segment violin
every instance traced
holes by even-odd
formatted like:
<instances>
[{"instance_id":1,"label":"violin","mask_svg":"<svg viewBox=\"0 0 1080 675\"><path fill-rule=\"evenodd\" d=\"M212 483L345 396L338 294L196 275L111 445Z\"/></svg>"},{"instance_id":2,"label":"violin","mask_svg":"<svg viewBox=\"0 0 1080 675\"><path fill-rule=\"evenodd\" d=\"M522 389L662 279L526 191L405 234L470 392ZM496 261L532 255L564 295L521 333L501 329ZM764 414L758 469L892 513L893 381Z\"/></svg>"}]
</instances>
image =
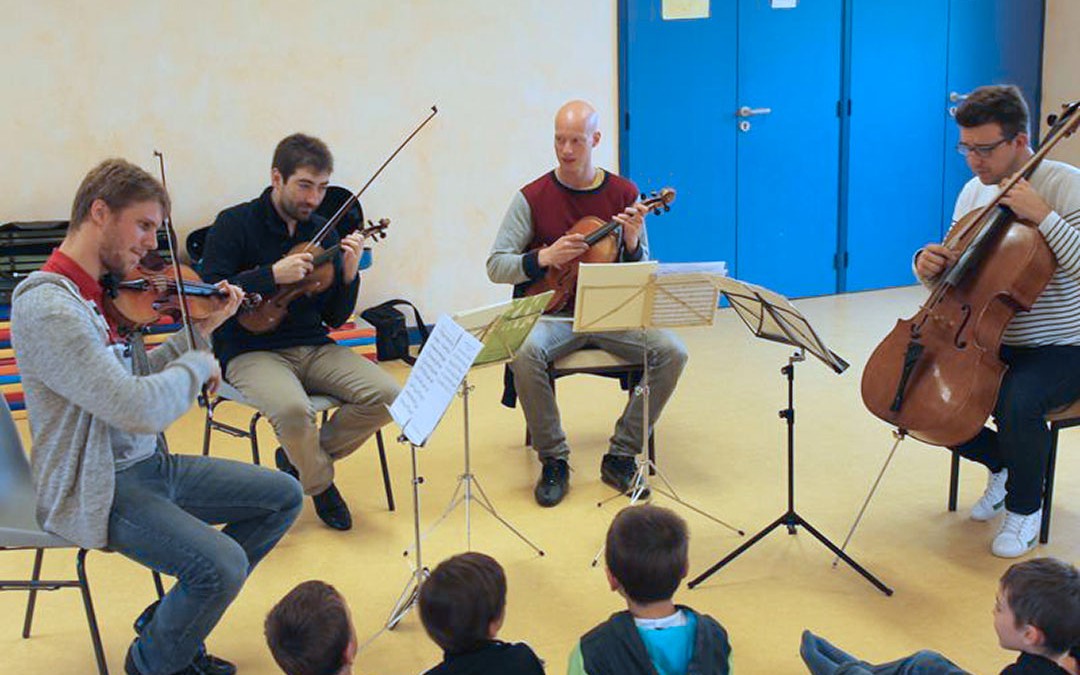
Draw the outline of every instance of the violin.
<instances>
[{"instance_id":1,"label":"violin","mask_svg":"<svg viewBox=\"0 0 1080 675\"><path fill-rule=\"evenodd\" d=\"M290 249L285 256L306 252L313 253L315 269L300 281L279 286L278 290L269 298L265 299L252 310L237 317L239 324L247 331L254 334L265 333L275 329L287 315L288 304L299 297L326 291L333 283L334 268L331 264L339 249L339 244L323 250L322 243L326 236L338 226L366 190L397 155L430 121L438 112L437 107L433 105L430 113L398 146L360 189L341 205L335 213L310 241ZM375 226L368 220L368 226L359 231L366 237L376 234L384 239L389 219L383 219Z\"/></svg>"},{"instance_id":2,"label":"violin","mask_svg":"<svg viewBox=\"0 0 1080 675\"><path fill-rule=\"evenodd\" d=\"M1038 228L1019 220L1011 210L1000 205L1000 198L1022 179L1028 179L1056 143L1072 134L1080 123L1080 101L1066 106L1061 116L1052 118L1050 132L1042 145L990 203L965 215L950 231L943 244L957 253L957 262L939 276L928 299L911 319L900 320L873 352L864 369L861 385L863 402L871 413L898 428L901 432L933 445L954 447L975 437L992 413L1007 366L999 358L1002 336L1017 311L1029 310L1050 281L1058 263Z\"/></svg>"},{"instance_id":3,"label":"violin","mask_svg":"<svg viewBox=\"0 0 1080 675\"><path fill-rule=\"evenodd\" d=\"M584 263L614 263L618 254L620 238L617 230L622 226L619 221L612 219L606 222L595 216L587 216L577 221L566 234L583 234L589 247L581 256L559 267L548 267L544 277L538 279L525 289L525 296L537 295L552 290L554 294L543 312L548 314L562 310L575 295L579 264ZM643 194L640 203L657 215L670 210L670 204L674 201L676 194L674 188L666 187L648 197Z\"/></svg>"},{"instance_id":4,"label":"violin","mask_svg":"<svg viewBox=\"0 0 1080 675\"><path fill-rule=\"evenodd\" d=\"M182 289L169 269L169 263L159 254L153 251L146 254L136 267L122 280L106 279L103 302L105 315L121 334L128 334L158 322L164 316L181 323L183 314L179 297L182 290L187 299L187 308L192 320L201 320L228 303L229 295L216 285L202 282L197 272L186 265L179 265ZM257 294L246 294L238 311L251 311L262 298Z\"/></svg>"},{"instance_id":5,"label":"violin","mask_svg":"<svg viewBox=\"0 0 1080 675\"><path fill-rule=\"evenodd\" d=\"M257 295L253 303L249 306L238 311L237 320L244 329L253 334L259 334L271 331L278 326L288 313L288 305L299 297L315 295L329 289L334 281L335 270L334 261L340 249L340 242L324 249L320 246L306 242L292 248L285 256L308 251L313 254L313 270L302 279L292 283L280 285L273 295L265 299ZM367 226L357 230L365 240L370 238L374 240L385 239L390 222L389 218L382 218L377 223L367 222Z\"/></svg>"}]
</instances>

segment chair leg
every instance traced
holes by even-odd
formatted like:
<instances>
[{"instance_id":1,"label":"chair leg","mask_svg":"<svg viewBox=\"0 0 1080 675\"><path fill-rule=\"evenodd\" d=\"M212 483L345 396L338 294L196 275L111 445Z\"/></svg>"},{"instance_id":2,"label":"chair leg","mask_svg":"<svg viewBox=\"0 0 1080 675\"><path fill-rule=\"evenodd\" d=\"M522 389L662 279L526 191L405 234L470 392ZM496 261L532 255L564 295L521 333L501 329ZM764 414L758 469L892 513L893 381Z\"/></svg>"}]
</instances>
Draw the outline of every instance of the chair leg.
<instances>
[{"instance_id":1,"label":"chair leg","mask_svg":"<svg viewBox=\"0 0 1080 675\"><path fill-rule=\"evenodd\" d=\"M88 550L80 549L77 556L76 569L80 588L87 617L91 638L100 675L108 675L108 670L92 600L85 568L85 560Z\"/></svg>"},{"instance_id":2,"label":"chair leg","mask_svg":"<svg viewBox=\"0 0 1080 675\"><path fill-rule=\"evenodd\" d=\"M216 403L217 402L211 401L207 403L207 410L204 429L203 442L203 456L209 456L212 429L213 425L213 416Z\"/></svg>"},{"instance_id":3,"label":"chair leg","mask_svg":"<svg viewBox=\"0 0 1080 675\"><path fill-rule=\"evenodd\" d=\"M1049 541L1050 522L1052 506L1058 438L1059 429L1051 423L1051 442L1044 487L1044 493L1042 509L1042 518L1040 534L1040 543L1045 544Z\"/></svg>"},{"instance_id":4,"label":"chair leg","mask_svg":"<svg viewBox=\"0 0 1080 675\"><path fill-rule=\"evenodd\" d=\"M22 636L24 639L30 637L33 616L36 603L37 589L31 588L29 592ZM35 557L32 570L31 581L36 582L40 580L40 575L43 559L44 549L39 548L35 550Z\"/></svg>"},{"instance_id":5,"label":"chair leg","mask_svg":"<svg viewBox=\"0 0 1080 675\"><path fill-rule=\"evenodd\" d=\"M380 429L375 434L385 491L388 509L391 512L395 511L395 505L393 493L386 456L383 436Z\"/></svg>"},{"instance_id":6,"label":"chair leg","mask_svg":"<svg viewBox=\"0 0 1080 675\"><path fill-rule=\"evenodd\" d=\"M655 449L655 430L650 430L650 433L648 441L648 459L650 463L649 470L649 475L652 476L656 475L656 469L655 464L656 460Z\"/></svg>"},{"instance_id":7,"label":"chair leg","mask_svg":"<svg viewBox=\"0 0 1080 675\"><path fill-rule=\"evenodd\" d=\"M956 451L951 451L951 458L948 499L948 511L953 512L957 511L958 483L959 478L960 456Z\"/></svg>"},{"instance_id":8,"label":"chair leg","mask_svg":"<svg viewBox=\"0 0 1080 675\"><path fill-rule=\"evenodd\" d=\"M249 426L249 438L251 445L253 464L260 465L260 458L257 433L257 422L262 416L261 412L255 412L252 417Z\"/></svg>"}]
</instances>

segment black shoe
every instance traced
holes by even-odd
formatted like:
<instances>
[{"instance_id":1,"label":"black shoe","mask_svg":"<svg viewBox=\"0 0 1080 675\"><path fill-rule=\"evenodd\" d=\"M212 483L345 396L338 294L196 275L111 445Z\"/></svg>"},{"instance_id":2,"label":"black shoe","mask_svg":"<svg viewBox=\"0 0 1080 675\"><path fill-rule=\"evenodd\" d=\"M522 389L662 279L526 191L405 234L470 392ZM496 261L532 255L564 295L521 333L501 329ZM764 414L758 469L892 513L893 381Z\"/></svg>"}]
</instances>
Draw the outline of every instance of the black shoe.
<instances>
[{"instance_id":1,"label":"black shoe","mask_svg":"<svg viewBox=\"0 0 1080 675\"><path fill-rule=\"evenodd\" d=\"M283 448L279 446L274 453L276 467L281 471L293 477L294 479L299 480L299 473L295 466L290 461L286 453Z\"/></svg>"},{"instance_id":2,"label":"black shoe","mask_svg":"<svg viewBox=\"0 0 1080 675\"><path fill-rule=\"evenodd\" d=\"M145 608L135 620L133 624L133 629L136 634L141 636L144 631L146 625L149 623L161 602L160 599L150 604L147 608Z\"/></svg>"},{"instance_id":3,"label":"black shoe","mask_svg":"<svg viewBox=\"0 0 1080 675\"><path fill-rule=\"evenodd\" d=\"M312 497L316 512L322 521L330 527L337 530L349 530L353 526L349 508L332 482L329 487L321 493Z\"/></svg>"},{"instance_id":4,"label":"black shoe","mask_svg":"<svg viewBox=\"0 0 1080 675\"><path fill-rule=\"evenodd\" d=\"M205 646L201 646L200 649L192 663L188 668L181 672L186 674L190 672L191 675L235 675L237 668L233 663L207 653Z\"/></svg>"},{"instance_id":5,"label":"black shoe","mask_svg":"<svg viewBox=\"0 0 1080 675\"><path fill-rule=\"evenodd\" d=\"M192 663L173 675L235 675L237 669L235 665L223 659L210 655L205 651L205 647L201 646L199 651ZM125 659L124 668L126 675L143 675L134 664L131 650L129 649Z\"/></svg>"},{"instance_id":6,"label":"black shoe","mask_svg":"<svg viewBox=\"0 0 1080 675\"><path fill-rule=\"evenodd\" d=\"M534 495L538 504L544 507L552 507L562 501L569 489L569 467L566 459L553 458L543 459L542 471L534 491Z\"/></svg>"},{"instance_id":7,"label":"black shoe","mask_svg":"<svg viewBox=\"0 0 1080 675\"><path fill-rule=\"evenodd\" d=\"M601 480L618 491L628 495L632 494L634 487L634 480L637 470L637 464L633 457L609 454L604 455L601 466ZM651 493L647 484L639 495L639 499L647 499Z\"/></svg>"},{"instance_id":8,"label":"black shoe","mask_svg":"<svg viewBox=\"0 0 1080 675\"><path fill-rule=\"evenodd\" d=\"M126 675L142 675L135 665L133 659L130 647L127 653L124 664L124 671Z\"/></svg>"},{"instance_id":9,"label":"black shoe","mask_svg":"<svg viewBox=\"0 0 1080 675\"><path fill-rule=\"evenodd\" d=\"M235 665L221 658L208 654L204 645L200 645L199 649L191 665L176 675L235 675L237 669ZM160 604L160 600L156 600L141 613L134 622L133 627L136 634L141 636ZM139 672L135 666L129 649L125 662L125 671L130 675L139 675Z\"/></svg>"}]
</instances>

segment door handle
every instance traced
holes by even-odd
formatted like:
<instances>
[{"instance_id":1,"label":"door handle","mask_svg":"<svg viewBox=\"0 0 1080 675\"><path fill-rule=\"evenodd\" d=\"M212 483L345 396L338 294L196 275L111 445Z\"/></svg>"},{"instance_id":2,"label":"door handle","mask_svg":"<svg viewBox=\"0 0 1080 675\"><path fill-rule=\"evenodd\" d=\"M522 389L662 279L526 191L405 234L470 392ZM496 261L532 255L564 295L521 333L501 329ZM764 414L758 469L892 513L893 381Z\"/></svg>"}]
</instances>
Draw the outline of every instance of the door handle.
<instances>
[{"instance_id":1,"label":"door handle","mask_svg":"<svg viewBox=\"0 0 1080 675\"><path fill-rule=\"evenodd\" d=\"M737 117L743 118L761 115L771 114L771 108L752 108L748 106L743 106L738 109L736 113Z\"/></svg>"}]
</instances>

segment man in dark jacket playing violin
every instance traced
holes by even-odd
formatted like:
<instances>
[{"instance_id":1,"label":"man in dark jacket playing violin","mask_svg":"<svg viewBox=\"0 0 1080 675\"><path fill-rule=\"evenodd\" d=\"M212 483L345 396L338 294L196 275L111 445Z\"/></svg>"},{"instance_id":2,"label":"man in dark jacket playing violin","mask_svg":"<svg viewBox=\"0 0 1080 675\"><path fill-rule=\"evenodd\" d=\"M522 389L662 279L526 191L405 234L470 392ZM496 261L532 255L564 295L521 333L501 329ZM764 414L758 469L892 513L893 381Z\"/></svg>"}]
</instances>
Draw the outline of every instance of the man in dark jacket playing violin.
<instances>
[{"instance_id":1,"label":"man in dark jacket playing violin","mask_svg":"<svg viewBox=\"0 0 1080 675\"><path fill-rule=\"evenodd\" d=\"M359 263L364 241L356 231L340 239L332 229L322 243L324 249L340 243L340 254L332 259L333 283L321 292L297 298L288 305L288 314L273 331L257 335L244 329L234 317L215 333L214 346L228 380L271 421L281 445L274 454L278 468L299 478L306 494L311 495L318 515L328 526L342 531L351 528L351 513L334 484L334 462L350 454L391 419L386 407L395 399L400 387L392 377L365 358L329 338L327 329L345 323L354 311L360 284ZM322 140L296 133L280 141L272 158L271 185L256 199L220 212L206 239L202 273L209 282L227 279L247 291L269 297L282 286L302 280L313 271L313 254L306 252L288 254L293 248L311 240L327 221L314 213L324 197L333 167L332 155ZM320 430L307 392L331 395L344 403Z\"/></svg>"},{"instance_id":2,"label":"man in dark jacket playing violin","mask_svg":"<svg viewBox=\"0 0 1080 675\"><path fill-rule=\"evenodd\" d=\"M558 166L515 193L487 260L488 277L494 282L514 284L518 290L544 276L549 268L558 268L578 258L589 248L582 233L567 234L574 224L586 215L622 223L618 260L631 263L649 258L644 224L645 207L635 203L639 192L632 182L593 165L592 152L601 139L596 110L584 101L570 101L560 108L555 117L555 148ZM541 506L554 506L562 500L569 488L569 449L547 370L549 363L583 347L594 346L631 361L641 362L644 341L640 330L575 335L571 328L572 301L568 308L539 322L510 365L532 441L542 463L542 472L533 494ZM647 335L650 382L650 400L648 429L643 423L641 396L633 396L617 423L601 465L601 480L622 492L630 491L636 468L635 458L673 391L688 357L683 343L670 331L649 329Z\"/></svg>"},{"instance_id":3,"label":"man in dark jacket playing violin","mask_svg":"<svg viewBox=\"0 0 1080 675\"><path fill-rule=\"evenodd\" d=\"M1008 366L994 412L997 430L985 428L973 439L954 449L964 457L984 464L990 472L986 490L969 514L976 521L989 521L1004 512L1004 520L990 548L995 556L1013 558L1030 551L1037 543L1041 523L1043 487L1051 439L1043 416L1080 398L1080 171L1067 164L1043 159L1028 180L1022 179L1000 199L1025 223L1039 230L1056 259L1057 267L1050 281L1029 312L1018 312L1004 332L1000 357ZM980 86L959 106L955 118L960 127L959 150L976 176L965 185L957 200L952 225L973 210L989 203L999 193L999 185L1016 174L1033 155L1029 143L1027 106L1017 86ZM957 252L938 244L928 244L916 254L915 270L919 280L930 287L957 261Z\"/></svg>"}]
</instances>

